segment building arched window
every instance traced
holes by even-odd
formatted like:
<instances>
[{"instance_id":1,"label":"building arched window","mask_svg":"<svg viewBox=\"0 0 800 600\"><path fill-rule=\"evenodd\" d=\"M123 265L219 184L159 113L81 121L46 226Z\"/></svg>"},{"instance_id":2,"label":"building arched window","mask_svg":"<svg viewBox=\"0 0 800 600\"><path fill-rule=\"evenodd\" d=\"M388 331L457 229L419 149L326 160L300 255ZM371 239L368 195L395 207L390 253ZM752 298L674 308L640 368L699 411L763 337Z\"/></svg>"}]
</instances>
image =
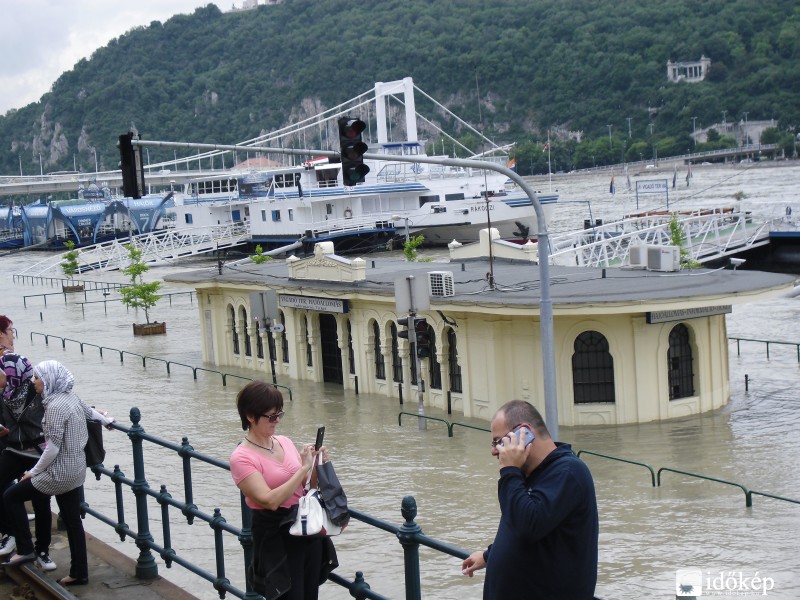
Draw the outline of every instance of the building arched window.
<instances>
[{"instance_id":1,"label":"building arched window","mask_svg":"<svg viewBox=\"0 0 800 600\"><path fill-rule=\"evenodd\" d=\"M386 377L385 372L385 363L383 355L381 352L380 327L377 321L373 321L373 343L375 370L375 375L376 379L385 380Z\"/></svg>"},{"instance_id":2,"label":"building arched window","mask_svg":"<svg viewBox=\"0 0 800 600\"><path fill-rule=\"evenodd\" d=\"M610 353L607 339L597 331L585 331L575 339L572 360L572 367L574 400L575 404L604 402L609 403L615 402L615 392L613 358Z\"/></svg>"},{"instance_id":3,"label":"building arched window","mask_svg":"<svg viewBox=\"0 0 800 600\"><path fill-rule=\"evenodd\" d=\"M350 374L355 375L355 363L353 342L351 321L348 318L347 323L348 345L349 366L349 370Z\"/></svg>"},{"instance_id":4,"label":"building arched window","mask_svg":"<svg viewBox=\"0 0 800 600\"><path fill-rule=\"evenodd\" d=\"M235 310L233 306L229 305L229 312L232 337L233 353L238 355L240 353L238 331L237 333Z\"/></svg>"},{"instance_id":5,"label":"building arched window","mask_svg":"<svg viewBox=\"0 0 800 600\"><path fill-rule=\"evenodd\" d=\"M282 359L284 363L289 364L289 347L288 336L286 330L286 321L284 312L280 310L280 321L283 326L283 331L281 339L281 345Z\"/></svg>"},{"instance_id":6,"label":"building arched window","mask_svg":"<svg viewBox=\"0 0 800 600\"><path fill-rule=\"evenodd\" d=\"M252 352L251 343L248 327L247 312L244 307L240 307L240 318L242 323L243 331L245 354L247 356L252 356Z\"/></svg>"},{"instance_id":7,"label":"building arched window","mask_svg":"<svg viewBox=\"0 0 800 600\"><path fill-rule=\"evenodd\" d=\"M396 324L392 321L390 330L391 336L392 368L393 376L393 382L402 383L403 381L402 358L400 357L397 330Z\"/></svg>"},{"instance_id":8,"label":"building arched window","mask_svg":"<svg viewBox=\"0 0 800 600\"><path fill-rule=\"evenodd\" d=\"M669 333L668 366L669 399L673 400L686 397L694 396L693 354L691 345L689 329L683 324L677 324Z\"/></svg>"},{"instance_id":9,"label":"building arched window","mask_svg":"<svg viewBox=\"0 0 800 600\"><path fill-rule=\"evenodd\" d=\"M451 328L447 328L446 335L448 346L448 371L450 383L450 390L459 393L463 393L462 383L461 368L458 363L457 342L455 331Z\"/></svg>"},{"instance_id":10,"label":"building arched window","mask_svg":"<svg viewBox=\"0 0 800 600\"><path fill-rule=\"evenodd\" d=\"M429 372L430 389L441 389L442 387L441 374L441 366L437 359L436 350L436 335L432 326L428 324L428 333L430 341Z\"/></svg>"}]
</instances>

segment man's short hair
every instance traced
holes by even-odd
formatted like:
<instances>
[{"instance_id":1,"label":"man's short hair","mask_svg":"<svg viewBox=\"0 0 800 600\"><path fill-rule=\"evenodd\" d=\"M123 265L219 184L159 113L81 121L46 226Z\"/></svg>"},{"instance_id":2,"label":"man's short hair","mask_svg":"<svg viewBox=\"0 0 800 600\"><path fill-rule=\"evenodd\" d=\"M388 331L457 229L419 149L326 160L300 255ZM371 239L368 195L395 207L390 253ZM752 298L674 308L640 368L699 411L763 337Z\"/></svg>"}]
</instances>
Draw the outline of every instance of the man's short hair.
<instances>
[{"instance_id":1,"label":"man's short hair","mask_svg":"<svg viewBox=\"0 0 800 600\"><path fill-rule=\"evenodd\" d=\"M550 434L540 413L531 403L521 400L511 400L499 408L498 414L502 413L508 427L512 427L520 423L529 423L533 428L536 435L541 438L550 438Z\"/></svg>"}]
</instances>

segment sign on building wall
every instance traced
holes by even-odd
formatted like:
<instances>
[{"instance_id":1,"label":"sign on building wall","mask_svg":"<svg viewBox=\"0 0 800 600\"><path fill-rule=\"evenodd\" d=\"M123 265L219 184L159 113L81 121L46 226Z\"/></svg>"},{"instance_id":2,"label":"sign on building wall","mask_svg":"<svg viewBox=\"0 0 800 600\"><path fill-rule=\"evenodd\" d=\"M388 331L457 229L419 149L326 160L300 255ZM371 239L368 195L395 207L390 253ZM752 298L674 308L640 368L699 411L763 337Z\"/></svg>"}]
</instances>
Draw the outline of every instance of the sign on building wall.
<instances>
[{"instance_id":1,"label":"sign on building wall","mask_svg":"<svg viewBox=\"0 0 800 600\"><path fill-rule=\"evenodd\" d=\"M341 313L348 313L348 301L320 297L300 296L281 294L279 298L280 305L284 307L324 312Z\"/></svg>"},{"instance_id":2,"label":"sign on building wall","mask_svg":"<svg viewBox=\"0 0 800 600\"><path fill-rule=\"evenodd\" d=\"M701 307L687 309L679 309L660 311L651 311L646 313L647 324L652 324L696 318L722 314L727 314L732 312L732 305L723 305L719 306Z\"/></svg>"}]
</instances>

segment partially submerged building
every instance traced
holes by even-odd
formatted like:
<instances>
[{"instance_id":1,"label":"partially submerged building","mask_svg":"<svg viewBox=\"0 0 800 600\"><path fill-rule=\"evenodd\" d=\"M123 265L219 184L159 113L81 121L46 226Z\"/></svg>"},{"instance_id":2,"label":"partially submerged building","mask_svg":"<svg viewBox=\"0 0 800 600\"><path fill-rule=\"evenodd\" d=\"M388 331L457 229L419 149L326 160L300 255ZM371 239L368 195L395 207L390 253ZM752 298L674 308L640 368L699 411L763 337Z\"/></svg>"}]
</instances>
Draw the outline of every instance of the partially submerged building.
<instances>
[{"instance_id":1,"label":"partially submerged building","mask_svg":"<svg viewBox=\"0 0 800 600\"><path fill-rule=\"evenodd\" d=\"M416 398L419 376L409 342L398 335L397 319L408 315L396 311L395 283L410 275L429 284L430 308L419 315L426 319L431 346L430 356L421 360L425 404L489 421L499 406L513 398L527 399L544 412L540 326L540 282L538 265L529 261L467 259L445 263L411 263L400 260L345 258L333 254L331 244L317 244L314 256L240 266L223 272L204 270L171 275L166 280L192 285L197 291L204 359L219 367L235 366L261 372L268 381L273 367L279 377L341 384L344 388L393 397ZM728 345L725 316L735 304L760 300L792 290L793 276L741 270L705 269L671 272L611 268L551 267L551 285L558 412L561 425L626 424L681 417L720 408L729 401Z\"/></svg>"}]
</instances>

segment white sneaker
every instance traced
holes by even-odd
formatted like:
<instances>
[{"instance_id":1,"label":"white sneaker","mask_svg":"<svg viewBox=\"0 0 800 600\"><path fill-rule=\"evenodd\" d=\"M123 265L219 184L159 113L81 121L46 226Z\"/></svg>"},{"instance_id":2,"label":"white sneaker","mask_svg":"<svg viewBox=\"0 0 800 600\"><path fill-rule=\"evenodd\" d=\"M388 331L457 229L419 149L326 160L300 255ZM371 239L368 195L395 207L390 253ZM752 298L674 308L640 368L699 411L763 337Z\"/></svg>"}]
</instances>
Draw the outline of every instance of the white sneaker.
<instances>
[{"instance_id":1,"label":"white sneaker","mask_svg":"<svg viewBox=\"0 0 800 600\"><path fill-rule=\"evenodd\" d=\"M5 535L0 541L0 557L4 557L10 555L15 551L16 547L15 538L12 536Z\"/></svg>"},{"instance_id":2,"label":"white sneaker","mask_svg":"<svg viewBox=\"0 0 800 600\"><path fill-rule=\"evenodd\" d=\"M45 552L40 552L37 556L36 560L36 564L41 570L46 571L54 571L57 567L56 563L50 559L49 555Z\"/></svg>"}]
</instances>

